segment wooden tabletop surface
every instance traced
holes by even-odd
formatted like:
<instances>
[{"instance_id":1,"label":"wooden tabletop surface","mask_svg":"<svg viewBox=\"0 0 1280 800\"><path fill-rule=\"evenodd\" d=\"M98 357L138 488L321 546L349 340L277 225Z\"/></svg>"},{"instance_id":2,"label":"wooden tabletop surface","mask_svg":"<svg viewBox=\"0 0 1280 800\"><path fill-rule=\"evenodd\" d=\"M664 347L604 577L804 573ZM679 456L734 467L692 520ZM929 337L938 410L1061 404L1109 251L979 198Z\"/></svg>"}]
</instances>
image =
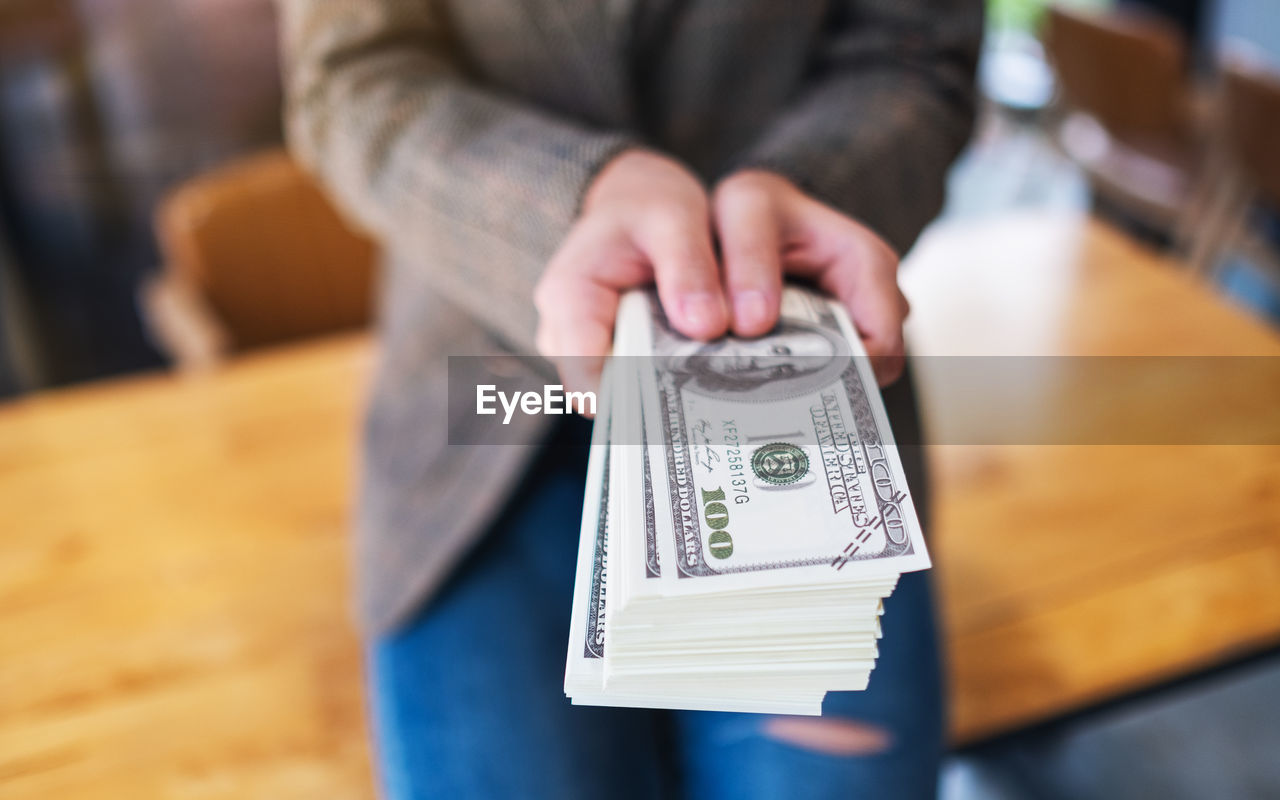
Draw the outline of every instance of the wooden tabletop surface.
<instances>
[{"instance_id":1,"label":"wooden tabletop surface","mask_svg":"<svg viewBox=\"0 0 1280 800\"><path fill-rule=\"evenodd\" d=\"M989 430L994 413L1023 428L1027 442L1058 441L1058 417L1088 418L1087 444L1003 443L942 444L928 448L935 499L931 541L946 626L955 741L967 742L1025 725L1280 643L1280 384L1280 337L1208 291L1177 265L1162 261L1117 232L1087 218L1014 217L981 224L956 224L927 233L902 271L904 290L914 306L907 335L916 358L927 434L938 442L969 441L969 430ZM1018 409L1000 402L999 391L955 393L956 356L1005 356L1038 379L1011 386L1023 402ZM1151 436L1193 418L1224 422L1208 439L1232 444L1197 445ZM1095 357L1232 356L1220 371L1210 358L1173 359L1151 371L1141 369L1155 359L1102 359ZM1140 381L1124 383L1128 397L1107 396L1089 377L1124 381L1131 370ZM1140 382L1153 376L1176 385L1173 394ZM1224 397L1232 403L1232 415L1220 420Z\"/></svg>"},{"instance_id":2,"label":"wooden tabletop surface","mask_svg":"<svg viewBox=\"0 0 1280 800\"><path fill-rule=\"evenodd\" d=\"M0 408L0 797L9 798L372 798L360 651L348 613L347 540L356 424L373 353L367 338L345 337L254 355L208 375L130 379L30 397ZM936 503L931 538L948 638L955 741L971 742L1280 642L1280 448L1274 445L966 444L930 447ZM1110 230L1079 218L1015 218L933 230L919 246L903 274L915 310L910 335L915 352L927 355L1280 355L1277 336ZM946 396L934 359L924 358L919 368L928 428L946 442L959 439L985 404ZM1151 404L1152 415L1179 415L1207 401L1185 393ZM1067 376L1045 402L1088 393ZM1262 370L1255 390L1278 397L1273 372Z\"/></svg>"}]
</instances>

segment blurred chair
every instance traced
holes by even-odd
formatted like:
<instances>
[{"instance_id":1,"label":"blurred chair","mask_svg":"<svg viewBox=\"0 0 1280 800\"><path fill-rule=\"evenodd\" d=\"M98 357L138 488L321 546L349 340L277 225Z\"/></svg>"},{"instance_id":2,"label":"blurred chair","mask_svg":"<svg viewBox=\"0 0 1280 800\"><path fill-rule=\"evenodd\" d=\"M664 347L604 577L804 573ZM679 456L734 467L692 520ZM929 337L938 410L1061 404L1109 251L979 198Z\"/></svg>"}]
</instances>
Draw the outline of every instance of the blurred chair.
<instances>
[{"instance_id":1,"label":"blurred chair","mask_svg":"<svg viewBox=\"0 0 1280 800\"><path fill-rule=\"evenodd\" d=\"M1136 12L1081 13L1054 6L1049 9L1046 43L1059 80L1061 109L1051 124L1056 140L1065 152L1087 171L1101 209L1113 209L1145 228L1160 233L1181 251L1187 250L1206 199L1207 147L1187 79L1187 45L1177 28L1162 18Z\"/></svg>"},{"instance_id":2,"label":"blurred chair","mask_svg":"<svg viewBox=\"0 0 1280 800\"><path fill-rule=\"evenodd\" d=\"M156 231L165 263L160 275L143 288L142 301L147 324L158 343L181 368L199 367L249 349L366 325L371 316L371 294L376 248L368 239L350 229L307 175L281 149L241 160L185 182L163 200L156 215Z\"/></svg>"},{"instance_id":3,"label":"blurred chair","mask_svg":"<svg viewBox=\"0 0 1280 800\"><path fill-rule=\"evenodd\" d=\"M1215 272L1225 256L1234 252L1280 276L1280 255L1274 237L1250 224L1259 206L1274 215L1280 214L1280 69L1251 51L1238 49L1228 52L1221 65L1220 117L1221 121L1218 137L1226 157L1222 179L1218 182L1213 202L1208 211L1211 222L1195 243L1191 260L1199 273L1205 275Z\"/></svg>"}]
</instances>

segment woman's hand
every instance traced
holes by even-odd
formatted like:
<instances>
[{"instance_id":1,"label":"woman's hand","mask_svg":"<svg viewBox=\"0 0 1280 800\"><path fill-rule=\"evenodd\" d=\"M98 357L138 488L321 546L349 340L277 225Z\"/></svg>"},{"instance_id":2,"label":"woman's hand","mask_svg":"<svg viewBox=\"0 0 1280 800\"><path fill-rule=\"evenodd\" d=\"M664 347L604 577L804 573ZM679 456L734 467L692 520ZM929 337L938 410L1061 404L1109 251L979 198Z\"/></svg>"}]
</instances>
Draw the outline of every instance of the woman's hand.
<instances>
[{"instance_id":1,"label":"woman's hand","mask_svg":"<svg viewBox=\"0 0 1280 800\"><path fill-rule=\"evenodd\" d=\"M893 382L901 374L904 364L903 323L910 308L897 283L898 256L891 247L867 227L810 197L779 174L754 170L740 172L723 180L713 194L713 217L723 260L725 284L732 307L732 331L746 337L766 334L777 322L783 276L806 278L844 304L858 329L882 386Z\"/></svg>"},{"instance_id":2,"label":"woman's hand","mask_svg":"<svg viewBox=\"0 0 1280 800\"><path fill-rule=\"evenodd\" d=\"M660 300L675 329L695 339L713 339L727 332L730 318L712 241L710 205L705 188L697 178L677 162L651 151L627 150L605 165L587 192L580 217L548 265L533 294L540 318L536 344L540 352L557 364L565 384L576 390L595 389L601 367L610 347L620 295L624 290L656 282Z\"/></svg>"},{"instance_id":3,"label":"woman's hand","mask_svg":"<svg viewBox=\"0 0 1280 800\"><path fill-rule=\"evenodd\" d=\"M713 339L731 330L743 338L764 335L777 323L783 277L789 275L806 279L841 301L850 312L883 386L900 376L904 360L902 325L909 307L897 285L898 256L868 228L803 193L782 176L766 171L742 171L722 181L710 202L699 180L674 160L645 150L629 150L616 157L599 174L584 199L583 212L546 268L533 296L541 318L536 340L539 351L558 365L564 384L574 390L594 389L611 342L621 292L656 282L661 303L675 329L694 339ZM723 275L713 245L713 229L720 246Z\"/></svg>"}]
</instances>

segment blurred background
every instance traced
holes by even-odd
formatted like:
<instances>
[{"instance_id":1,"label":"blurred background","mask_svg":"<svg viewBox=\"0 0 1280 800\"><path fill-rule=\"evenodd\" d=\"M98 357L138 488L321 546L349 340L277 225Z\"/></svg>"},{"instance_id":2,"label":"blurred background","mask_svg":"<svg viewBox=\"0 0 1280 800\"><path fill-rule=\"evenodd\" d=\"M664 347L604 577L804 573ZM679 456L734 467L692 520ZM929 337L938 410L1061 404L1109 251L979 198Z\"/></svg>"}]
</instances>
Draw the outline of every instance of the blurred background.
<instances>
[{"instance_id":1,"label":"blurred background","mask_svg":"<svg viewBox=\"0 0 1280 800\"><path fill-rule=\"evenodd\" d=\"M254 171L218 182L241 158L280 147L280 91L275 24L270 0L4 0L0 5L0 290L4 336L0 350L0 393L7 394L161 366L209 342L172 340L169 297L147 302L149 282L171 271L201 299L221 293L213 311L235 317L258 286L222 286L240 250L197 268L191 263L210 258L197 243L193 206L220 192L253 194ZM1268 133L1276 134L1274 106L1250 108L1254 93L1274 92L1280 49L1280 13L1270 0L1074 0L1052 19L1043 0L989 0L989 38L980 74L985 101L977 138L956 171L948 216L987 216L1014 208L1091 207L1135 236L1181 260L1262 316L1280 316L1274 265L1276 164ZM297 310L327 318L300 325L306 333L325 322L356 322L349 308ZM198 193L173 209L169 230L157 229L158 209L185 187ZM277 330L252 331L248 338L262 342L290 337L290 320ZM287 265L258 264L274 276L287 275ZM1237 74L1257 75L1256 83L1231 80ZM1076 12L1112 13L1112 18L1094 19Z\"/></svg>"},{"instance_id":2,"label":"blurred background","mask_svg":"<svg viewBox=\"0 0 1280 800\"><path fill-rule=\"evenodd\" d=\"M367 370L363 338L336 351L283 350L368 326L376 247L350 230L282 150L276 21L269 0L0 0L0 431L0 519L0 641L0 792L5 797L370 797L356 638L345 617L346 478L354 448L314 431L354 429L358 399L327 392L359 386ZM1172 526L1137 533L1159 502L1088 488L1067 500L1046 499L1048 482L1018 484L1034 465L1020 456L939 450L940 565L957 682L957 748L944 784L946 798L1280 797L1280 519L1275 447L1247 446L1229 456L1215 450L1176 475L1152 468L1151 484L1224 474L1233 516L1176 512L1188 552L1228 552L1202 605L1177 606L1190 585L1183 560L1158 549ZM1280 1L1263 0L989 0L980 117L972 143L955 167L939 230L1006 231L994 240L931 233L903 270L908 278L1044 254L1088 264L1072 277L1114 292L1071 313L1105 331L1186 330L1185 354L1275 355L1280 318ZM1090 603L1132 563L1073 574L1070 548L1020 560L1022 595L998 581L998 566L958 554L966 537L992 536L991 507L971 511L958 497L999 503L1011 538L1027 513L1057 518L1065 541L1105 517L1149 549L1098 548L1165 569L1148 583L1108 587L1131 610L1123 634L1106 627L1107 609ZM1032 303L998 341L1030 336L1052 315ZM947 309L909 292L920 323L949 320ZM1061 297L1061 270L1027 287L1028 297ZM1194 641L1178 645L1143 630L1163 619ZM231 410L240 396L283 401L269 412ZM1141 645L1141 662L1108 661L1096 648L1123 651ZM1006 640L1019 672L984 659ZM105 756L144 728L149 738L114 761ZM200 493L210 475L233 475L218 498ZM1071 620L1090 620L1076 639L1052 639ZM1279 402L1274 381L1252 391L1263 405ZM288 558L285 581L260 564ZM1043 474L1067 469L1061 447ZM1112 262L1141 261L1133 279ZM100 381L139 372L144 383ZM105 388L48 392L88 381ZM921 333L948 342L954 330ZM276 467L268 479L247 466Z\"/></svg>"}]
</instances>

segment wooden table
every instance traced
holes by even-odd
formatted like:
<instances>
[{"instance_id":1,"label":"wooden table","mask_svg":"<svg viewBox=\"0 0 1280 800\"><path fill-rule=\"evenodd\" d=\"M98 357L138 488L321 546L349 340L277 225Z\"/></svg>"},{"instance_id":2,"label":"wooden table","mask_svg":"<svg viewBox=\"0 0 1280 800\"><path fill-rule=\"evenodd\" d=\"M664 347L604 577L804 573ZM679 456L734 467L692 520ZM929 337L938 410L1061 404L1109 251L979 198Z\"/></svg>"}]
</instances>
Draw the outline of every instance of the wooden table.
<instances>
[{"instance_id":1,"label":"wooden table","mask_svg":"<svg viewBox=\"0 0 1280 800\"><path fill-rule=\"evenodd\" d=\"M356 418L372 355L366 338L328 340L246 358L208 376L135 379L33 397L0 409L0 794L7 800L59 798L372 798L361 687L361 659L347 609L346 538ZM1280 450L1274 447L948 446L931 449L937 497L933 539L949 641L956 741L970 741L1280 642ZM917 351L928 353L1280 353L1276 337L1107 229L1078 219L1021 219L931 233L903 276L916 310L911 335ZM930 396L928 371L921 375L931 429L964 423L945 398ZM1196 491L1206 471L1221 476L1212 494ZM1162 413L1174 413L1188 398L1169 400Z\"/></svg>"},{"instance_id":2,"label":"wooden table","mask_svg":"<svg viewBox=\"0 0 1280 800\"><path fill-rule=\"evenodd\" d=\"M373 797L360 679L361 656L348 612L347 525L358 399L371 359L367 339L348 337L249 358L208 376L130 380L38 396L0 408L0 796L6 800L94 798L260 798L266 800Z\"/></svg>"},{"instance_id":3,"label":"wooden table","mask_svg":"<svg viewBox=\"0 0 1280 800\"><path fill-rule=\"evenodd\" d=\"M1055 426L1056 412L1088 412L1091 444L974 444L931 446L936 520L930 530L948 639L954 739L963 744L1231 659L1239 654L1280 643L1280 445L1100 444L1133 441L1134 428L1168 430L1159 423L1214 415L1223 395L1233 398L1238 426L1225 441L1280 441L1280 337L1215 296L1177 264L1162 262L1124 236L1090 219L1019 217L933 230L918 246L903 271L903 287L914 307L907 334L918 361L926 428L937 441L961 441L970 425L981 430L990 422L993 395L962 396L930 382L931 372L947 372L946 356L1013 356L1041 379L1017 386L1049 387L1016 415L1029 434ZM1189 381L1210 359L1156 373L1178 379L1178 394L1101 407L1094 401L1101 387L1080 381L1081 360L1048 356L1265 356L1218 381ZM1083 375L1124 373L1093 364Z\"/></svg>"}]
</instances>

